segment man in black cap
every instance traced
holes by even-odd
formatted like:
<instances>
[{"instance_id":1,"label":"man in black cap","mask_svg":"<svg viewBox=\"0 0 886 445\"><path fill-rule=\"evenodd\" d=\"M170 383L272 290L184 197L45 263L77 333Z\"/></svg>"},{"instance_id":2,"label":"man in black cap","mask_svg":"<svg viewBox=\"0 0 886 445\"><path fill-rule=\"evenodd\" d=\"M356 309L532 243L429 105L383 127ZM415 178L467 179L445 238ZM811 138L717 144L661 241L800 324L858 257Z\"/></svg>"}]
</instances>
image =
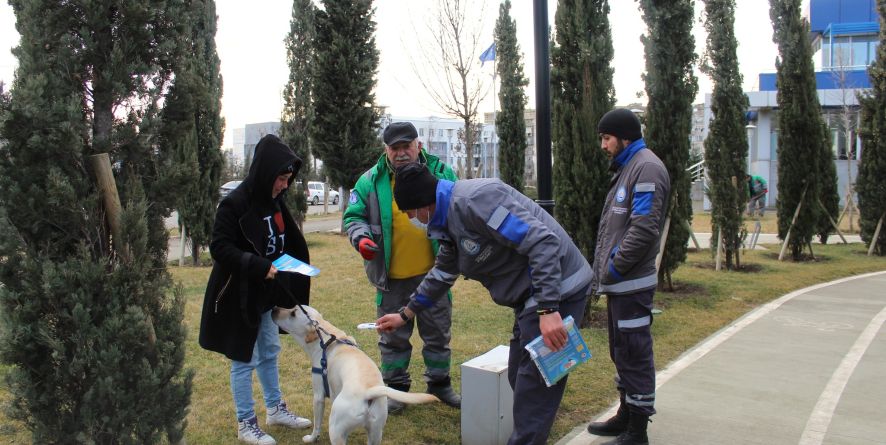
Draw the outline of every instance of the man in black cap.
<instances>
[{"instance_id":1,"label":"man in black cap","mask_svg":"<svg viewBox=\"0 0 886 445\"><path fill-rule=\"evenodd\" d=\"M427 166L436 177L453 181L457 179L451 168L420 148L416 129L411 122L393 122L383 132L385 151L376 164L359 178L349 198L349 205L343 217L351 243L364 259L365 270L370 281L377 289L376 300L377 316L394 312L405 304L410 294L434 264L434 257L438 247L437 242L428 240L424 232L410 224L409 219L392 198L394 171L398 167L415 161ZM415 324L424 343L422 353L425 365L424 378L428 385L428 392L435 395L450 406L460 407L461 397L452 389L450 375L451 295L425 315L395 331L383 333L379 341L382 375L387 386L403 391L409 391L411 384L408 368L412 352L411 337ZM388 398L389 413L399 413L406 407L403 403Z\"/></svg>"},{"instance_id":2,"label":"man in black cap","mask_svg":"<svg viewBox=\"0 0 886 445\"><path fill-rule=\"evenodd\" d=\"M670 182L668 173L662 162L644 143L639 119L628 109L614 109L604 114L598 125L602 148L611 160L610 170L614 173L601 217L595 254L593 292L607 295L608 326L610 355L616 367L615 383L620 395L620 405L616 415L604 422L593 422L587 427L590 433L602 436L619 436L609 444L627 445L648 444L647 425L650 416L654 414L655 386L655 372L651 331L653 295L657 284L656 260L669 197Z\"/></svg>"},{"instance_id":3,"label":"man in black cap","mask_svg":"<svg viewBox=\"0 0 886 445\"><path fill-rule=\"evenodd\" d=\"M570 315L577 321L582 316L591 284L591 267L565 231L551 215L532 200L498 179L473 179L454 182L436 178L422 165L415 163L398 168L393 195L399 207L406 210L414 224L427 231L428 237L441 243L434 268L426 275L400 310L377 319L379 332L395 330L430 311L440 303L460 274L484 284L496 304L514 308L514 321L509 351L508 376L513 393L513 411L514 429L508 443L512 445L541 445L546 442L565 389L566 377L548 387L524 346L540 335L549 349L560 350L566 344L567 334L562 320Z\"/></svg>"}]
</instances>

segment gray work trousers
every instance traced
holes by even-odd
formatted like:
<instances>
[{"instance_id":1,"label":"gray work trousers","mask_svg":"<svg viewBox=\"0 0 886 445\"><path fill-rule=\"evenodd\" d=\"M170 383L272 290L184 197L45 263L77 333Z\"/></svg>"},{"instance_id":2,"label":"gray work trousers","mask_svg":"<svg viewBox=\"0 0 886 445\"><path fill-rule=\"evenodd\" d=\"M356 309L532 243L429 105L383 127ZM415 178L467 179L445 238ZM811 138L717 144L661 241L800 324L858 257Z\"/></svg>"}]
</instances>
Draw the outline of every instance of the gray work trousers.
<instances>
[{"instance_id":1,"label":"gray work trousers","mask_svg":"<svg viewBox=\"0 0 886 445\"><path fill-rule=\"evenodd\" d=\"M411 336L416 325L424 345L422 351L425 367L424 379L429 384L449 384L449 376L451 353L449 345L451 337L452 302L447 296L438 300L435 305L417 314L415 318L393 332L381 333L378 344L381 354L381 370L386 385L402 390L408 390L412 382L408 370L412 351ZM401 280L389 279L389 291L382 291L381 303L377 308L377 315L380 317L386 314L395 313L409 302L409 298L421 282L425 275L421 275Z\"/></svg>"}]
</instances>

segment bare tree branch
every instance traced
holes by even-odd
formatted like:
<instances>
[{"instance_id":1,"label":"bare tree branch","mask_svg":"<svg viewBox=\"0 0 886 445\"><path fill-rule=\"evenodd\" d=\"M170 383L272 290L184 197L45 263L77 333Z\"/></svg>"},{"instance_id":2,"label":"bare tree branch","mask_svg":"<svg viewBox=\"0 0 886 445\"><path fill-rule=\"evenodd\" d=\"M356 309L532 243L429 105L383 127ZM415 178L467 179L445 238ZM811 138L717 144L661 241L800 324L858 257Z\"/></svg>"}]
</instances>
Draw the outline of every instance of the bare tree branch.
<instances>
[{"instance_id":1,"label":"bare tree branch","mask_svg":"<svg viewBox=\"0 0 886 445\"><path fill-rule=\"evenodd\" d=\"M433 37L426 39L418 38L414 43L419 49L419 56L410 58L421 62L411 64L421 85L441 111L464 122L463 135L464 150L467 157L466 178L473 177L474 144L478 139L477 113L481 102L490 90L480 70L479 54L484 48L480 47L486 4L485 0L476 8L476 2L461 0L441 0L426 23L426 35ZM414 29L414 35L421 36L419 32Z\"/></svg>"}]
</instances>

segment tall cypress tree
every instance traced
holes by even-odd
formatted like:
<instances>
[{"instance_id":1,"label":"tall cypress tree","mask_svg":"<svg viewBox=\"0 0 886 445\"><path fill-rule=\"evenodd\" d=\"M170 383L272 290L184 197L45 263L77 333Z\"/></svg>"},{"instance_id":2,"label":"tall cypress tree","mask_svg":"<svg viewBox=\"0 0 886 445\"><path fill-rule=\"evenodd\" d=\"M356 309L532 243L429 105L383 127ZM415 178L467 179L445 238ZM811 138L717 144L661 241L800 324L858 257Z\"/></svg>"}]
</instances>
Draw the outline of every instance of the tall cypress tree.
<instances>
[{"instance_id":1,"label":"tall cypress tree","mask_svg":"<svg viewBox=\"0 0 886 445\"><path fill-rule=\"evenodd\" d=\"M281 119L280 138L295 151L296 155L305 161L299 172L296 180L306 188L311 165L309 159L311 155L309 135L310 124L313 119L312 88L313 81L311 65L314 56L315 22L316 8L311 0L294 0L290 24L290 31L285 40L289 70L289 79L283 91L284 104ZM295 199L293 208L297 221L303 220L307 210L307 199L304 193L286 195Z\"/></svg>"},{"instance_id":2,"label":"tall cypress tree","mask_svg":"<svg viewBox=\"0 0 886 445\"><path fill-rule=\"evenodd\" d=\"M713 115L705 145L705 163L710 178L709 189L712 205L712 246L717 244L717 235L722 230L727 269L740 265L739 254L741 246L741 233L743 209L748 199L745 179L748 147L747 136L744 126L748 100L742 89L742 80L736 53L737 43L734 32L734 0L705 0L705 25L708 35L706 54L711 66L705 70L712 79L714 86L711 101L711 108Z\"/></svg>"},{"instance_id":3,"label":"tall cypress tree","mask_svg":"<svg viewBox=\"0 0 886 445\"><path fill-rule=\"evenodd\" d=\"M686 258L688 238L692 215L690 194L691 180L686 170L689 161L692 106L697 90L697 80L693 72L693 65L696 59L694 38L691 33L694 1L690 0L674 0L666 4L653 0L640 0L644 18L649 32L640 39L644 42L647 73L643 76L648 100L646 116L646 128L644 134L648 147L655 152L667 168L671 182L671 192L669 203L670 226L659 271L659 278L671 283L671 274Z\"/></svg>"},{"instance_id":4,"label":"tall cypress tree","mask_svg":"<svg viewBox=\"0 0 886 445\"><path fill-rule=\"evenodd\" d=\"M884 222L877 239L874 239L874 233L879 222L886 214L886 184L883 180L886 176L886 43L886 2L878 2L877 6L880 23L879 43L876 59L869 69L872 86L871 93L859 97L861 105L861 119L860 132L863 143L856 186L859 201L861 234L865 242L876 245L875 250L881 256L886 255L886 222Z\"/></svg>"},{"instance_id":5,"label":"tall cypress tree","mask_svg":"<svg viewBox=\"0 0 886 445\"><path fill-rule=\"evenodd\" d=\"M552 116L553 150L555 159L553 176L557 219L574 240L586 258L593 259L598 227L604 201L609 188L608 160L601 148L596 126L600 118L615 105L612 61L614 53L608 19L609 8L607 0L560 0L555 17L556 29L556 44L551 48L552 68Z\"/></svg>"},{"instance_id":6,"label":"tall cypress tree","mask_svg":"<svg viewBox=\"0 0 886 445\"><path fill-rule=\"evenodd\" d=\"M171 281L164 267L166 242L160 211L151 199L161 194L155 187L158 148L152 132L161 91L170 75L180 27L190 19L179 3L167 3L163 9L144 1L105 3L20 0L11 2L21 40L14 52L19 61L8 110L0 125L5 144L0 144L0 278L0 359L10 366L6 381L12 395L11 414L32 432L33 443L157 443L165 432L172 443L181 439L191 387L191 373L183 369L185 332L182 322L184 303L180 292L171 292ZM109 154L123 202L122 239L111 239L87 157L97 153Z\"/></svg>"},{"instance_id":7,"label":"tall cypress tree","mask_svg":"<svg viewBox=\"0 0 886 445\"><path fill-rule=\"evenodd\" d=\"M375 25L371 0L323 0L324 9L316 12L316 39L313 83L314 113L314 123L311 127L314 154L321 159L332 183L337 186L351 187L367 168L372 165L381 153L381 143L378 136L379 113L375 105L374 87L379 58L374 36Z\"/></svg>"},{"instance_id":8,"label":"tall cypress tree","mask_svg":"<svg viewBox=\"0 0 886 445\"><path fill-rule=\"evenodd\" d=\"M216 6L214 0L203 0L192 4L196 6L194 25L195 53L198 63L200 79L205 91L199 97L196 118L196 126L198 139L197 149L199 168L199 178L195 178L191 201L188 206L179 205L180 212L189 231L188 235L191 240L194 263L198 265L201 248L209 245L217 205L221 174L224 166L224 159L221 149L225 124L221 114L222 80L220 69L220 61L216 50L215 39L217 28Z\"/></svg>"},{"instance_id":9,"label":"tall cypress tree","mask_svg":"<svg viewBox=\"0 0 886 445\"><path fill-rule=\"evenodd\" d=\"M499 6L499 14L494 31L496 47L496 68L501 84L499 95L501 110L496 117L496 131L499 141L499 168L501 180L522 192L524 183L526 140L524 113L526 101L524 90L529 81L524 75L516 34L516 22L510 17L511 1L507 0Z\"/></svg>"},{"instance_id":10,"label":"tall cypress tree","mask_svg":"<svg viewBox=\"0 0 886 445\"><path fill-rule=\"evenodd\" d=\"M223 120L220 115L221 106L222 80L220 74L220 64L215 45L216 17L214 0L205 0L191 3L193 20L188 26L189 39L181 39L182 44L185 48L177 65L175 82L167 96L167 101L163 109L165 144L164 150L171 153L165 164L166 174L173 177L176 191L173 202L192 245L193 262L197 266L202 247L209 244L218 196L219 183L224 160L221 151L223 131Z\"/></svg>"},{"instance_id":11,"label":"tall cypress tree","mask_svg":"<svg viewBox=\"0 0 886 445\"><path fill-rule=\"evenodd\" d=\"M773 40L778 46L779 56L776 61L778 97L778 188L779 194L777 202L779 237L785 239L795 211L803 196L802 206L796 224L791 231L789 246L793 260L799 260L803 250L810 242L813 235L821 231L823 214L818 198L831 199L830 194L836 194L836 183L830 177L835 174L832 154L828 144L829 136L821 115L821 109L817 95L808 24L801 16L801 0L770 0L770 15L774 30Z\"/></svg>"}]
</instances>

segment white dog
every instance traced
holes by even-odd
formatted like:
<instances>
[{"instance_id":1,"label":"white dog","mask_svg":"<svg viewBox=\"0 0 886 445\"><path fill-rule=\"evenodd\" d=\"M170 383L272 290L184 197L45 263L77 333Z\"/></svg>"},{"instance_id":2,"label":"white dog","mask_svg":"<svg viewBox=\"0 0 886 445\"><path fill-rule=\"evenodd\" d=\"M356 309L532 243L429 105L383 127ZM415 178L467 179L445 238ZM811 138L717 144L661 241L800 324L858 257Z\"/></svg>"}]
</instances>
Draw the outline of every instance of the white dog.
<instances>
[{"instance_id":1,"label":"white dog","mask_svg":"<svg viewBox=\"0 0 886 445\"><path fill-rule=\"evenodd\" d=\"M329 422L329 434L332 445L345 444L351 431L362 425L367 430L368 444L381 444L383 430L387 417L387 396L407 404L418 404L439 401L437 397L424 393L406 393L385 386L379 369L367 355L353 344L353 338L323 319L319 312L308 306L302 306L317 324L313 325L303 311L297 307L292 309L275 308L273 315L274 322L296 340L310 356L313 369L320 369L323 352L317 327L322 328L322 342L328 342L330 334L341 340L346 340L352 343L331 342L326 348L327 378L332 404ZM322 374L312 372L314 427L312 433L303 437L305 443L315 442L320 435L325 405L325 392Z\"/></svg>"}]
</instances>

